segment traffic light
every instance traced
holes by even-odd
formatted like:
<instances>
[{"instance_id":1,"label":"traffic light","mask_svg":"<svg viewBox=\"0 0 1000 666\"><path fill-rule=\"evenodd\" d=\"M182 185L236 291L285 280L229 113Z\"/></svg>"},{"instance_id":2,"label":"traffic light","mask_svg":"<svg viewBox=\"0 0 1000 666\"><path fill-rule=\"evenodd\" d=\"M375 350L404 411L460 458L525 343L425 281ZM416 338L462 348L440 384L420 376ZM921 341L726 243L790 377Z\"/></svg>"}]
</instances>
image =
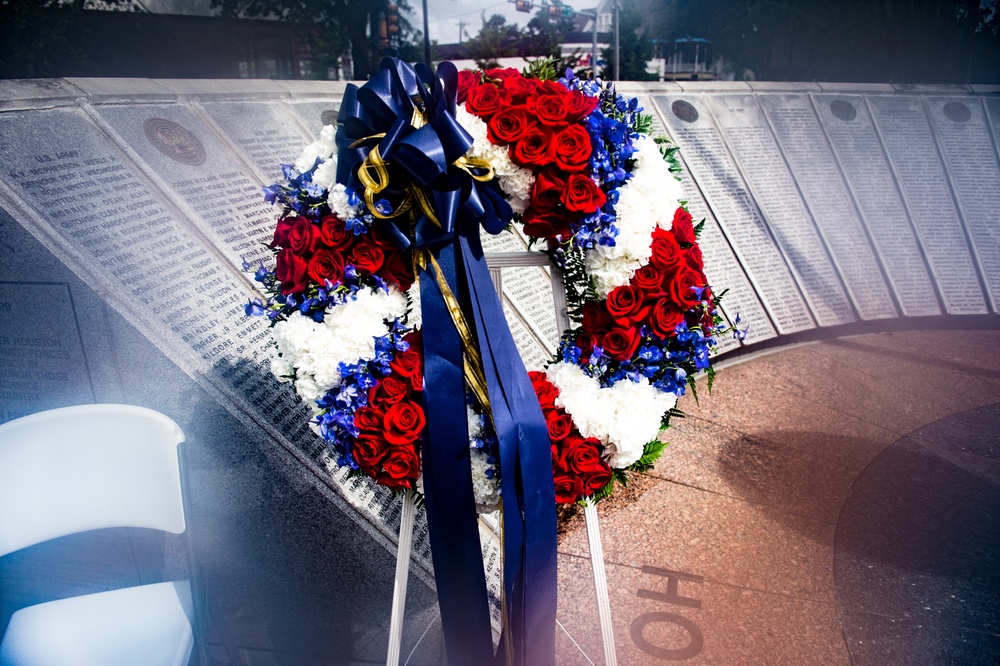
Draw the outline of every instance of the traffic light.
<instances>
[{"instance_id":1,"label":"traffic light","mask_svg":"<svg viewBox=\"0 0 1000 666\"><path fill-rule=\"evenodd\" d=\"M516 11L530 13L532 9L533 5L530 0L516 0Z\"/></svg>"},{"instance_id":2,"label":"traffic light","mask_svg":"<svg viewBox=\"0 0 1000 666\"><path fill-rule=\"evenodd\" d=\"M558 16L562 14L562 8L558 5L552 4L548 6L548 14L551 16Z\"/></svg>"},{"instance_id":3,"label":"traffic light","mask_svg":"<svg viewBox=\"0 0 1000 666\"><path fill-rule=\"evenodd\" d=\"M399 33L399 24L398 5L394 3L389 3L387 10L388 35L394 36Z\"/></svg>"}]
</instances>

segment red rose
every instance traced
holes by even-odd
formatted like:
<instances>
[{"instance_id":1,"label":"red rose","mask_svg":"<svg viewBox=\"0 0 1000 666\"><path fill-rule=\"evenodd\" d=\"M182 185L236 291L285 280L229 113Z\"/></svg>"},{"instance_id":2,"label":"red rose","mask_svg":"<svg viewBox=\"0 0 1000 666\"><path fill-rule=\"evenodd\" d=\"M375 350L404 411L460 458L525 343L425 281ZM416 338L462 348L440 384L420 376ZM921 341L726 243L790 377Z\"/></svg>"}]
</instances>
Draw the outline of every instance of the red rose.
<instances>
[{"instance_id":1,"label":"red rose","mask_svg":"<svg viewBox=\"0 0 1000 666\"><path fill-rule=\"evenodd\" d=\"M539 211L550 210L559 204L566 186L566 181L560 177L560 173L556 168L548 167L538 172L533 187L531 198L531 206Z\"/></svg>"},{"instance_id":2,"label":"red rose","mask_svg":"<svg viewBox=\"0 0 1000 666\"><path fill-rule=\"evenodd\" d=\"M379 223L373 225L370 229L367 237L378 247L383 248L397 246L392 233L389 229L389 223Z\"/></svg>"},{"instance_id":3,"label":"red rose","mask_svg":"<svg viewBox=\"0 0 1000 666\"><path fill-rule=\"evenodd\" d=\"M558 127L566 124L567 111L564 101L564 96L560 95L541 95L534 99L533 111L539 122L549 126Z\"/></svg>"},{"instance_id":4,"label":"red rose","mask_svg":"<svg viewBox=\"0 0 1000 666\"><path fill-rule=\"evenodd\" d=\"M645 315L643 308L644 294L638 287L627 285L617 287L609 294L606 302L609 314L616 319L627 318L631 320L640 319Z\"/></svg>"},{"instance_id":5,"label":"red rose","mask_svg":"<svg viewBox=\"0 0 1000 666\"><path fill-rule=\"evenodd\" d=\"M561 440L568 436L573 430L573 422L571 417L563 409L555 409L546 415L546 420L550 440L556 442Z\"/></svg>"},{"instance_id":6,"label":"red rose","mask_svg":"<svg viewBox=\"0 0 1000 666\"><path fill-rule=\"evenodd\" d=\"M390 365L394 373L399 375L409 381L413 389L417 391L422 390L422 362L420 354L417 350L412 347L404 352L397 352L396 356Z\"/></svg>"},{"instance_id":7,"label":"red rose","mask_svg":"<svg viewBox=\"0 0 1000 666\"><path fill-rule=\"evenodd\" d=\"M550 152L551 135L538 129L530 130L524 134L511 152L511 160L520 166L527 167L537 170L551 163L552 159Z\"/></svg>"},{"instance_id":8,"label":"red rose","mask_svg":"<svg viewBox=\"0 0 1000 666\"><path fill-rule=\"evenodd\" d=\"M651 246L652 254L651 259L651 263L660 268L666 273L671 273L681 258L681 249L673 235L659 228L654 231Z\"/></svg>"},{"instance_id":9,"label":"red rose","mask_svg":"<svg viewBox=\"0 0 1000 666\"><path fill-rule=\"evenodd\" d=\"M543 81L539 81L536 85L536 91L539 96L544 95L564 96L567 92L567 88L552 80L547 80Z\"/></svg>"},{"instance_id":10,"label":"red rose","mask_svg":"<svg viewBox=\"0 0 1000 666\"><path fill-rule=\"evenodd\" d=\"M381 459L385 453L388 447L387 442L378 435L364 433L354 439L351 449L352 454L358 465L364 468L374 468L378 466Z\"/></svg>"},{"instance_id":11,"label":"red rose","mask_svg":"<svg viewBox=\"0 0 1000 666\"><path fill-rule=\"evenodd\" d=\"M467 93L466 106L469 111L483 119L487 120L509 103L510 93L503 91L491 84L484 84L477 87L471 87Z\"/></svg>"},{"instance_id":12,"label":"red rose","mask_svg":"<svg viewBox=\"0 0 1000 666\"><path fill-rule=\"evenodd\" d=\"M377 476L377 481L381 484L393 488L410 488L419 475L419 459L413 447L408 446L390 448L388 454L382 462L383 472Z\"/></svg>"},{"instance_id":13,"label":"red rose","mask_svg":"<svg viewBox=\"0 0 1000 666\"><path fill-rule=\"evenodd\" d=\"M698 245L693 245L682 251L684 260L688 267L698 273L703 273L704 267L702 252Z\"/></svg>"},{"instance_id":14,"label":"red rose","mask_svg":"<svg viewBox=\"0 0 1000 666\"><path fill-rule=\"evenodd\" d=\"M331 249L338 250L344 250L351 245L354 239L353 234L347 231L343 222L339 218L334 215L326 215L321 218L319 230L320 232L320 241L325 245Z\"/></svg>"},{"instance_id":15,"label":"red rose","mask_svg":"<svg viewBox=\"0 0 1000 666\"><path fill-rule=\"evenodd\" d=\"M516 104L522 104L534 93L536 85L535 81L531 79L527 79L521 76L506 78L503 82L503 88L511 94L511 103Z\"/></svg>"},{"instance_id":16,"label":"red rose","mask_svg":"<svg viewBox=\"0 0 1000 666\"><path fill-rule=\"evenodd\" d=\"M490 79L495 79L505 83L510 79L523 78L520 72L514 68L494 68L485 71L485 76Z\"/></svg>"},{"instance_id":17,"label":"red rose","mask_svg":"<svg viewBox=\"0 0 1000 666\"><path fill-rule=\"evenodd\" d=\"M283 294L289 294L303 291L308 283L308 263L289 248L280 251L276 257L276 264L275 275L282 285L281 289Z\"/></svg>"},{"instance_id":18,"label":"red rose","mask_svg":"<svg viewBox=\"0 0 1000 666\"><path fill-rule=\"evenodd\" d=\"M309 254L314 251L316 243L319 239L319 229L309 218L300 216L296 218L288 232L287 239L289 247L301 255Z\"/></svg>"},{"instance_id":19,"label":"red rose","mask_svg":"<svg viewBox=\"0 0 1000 666\"><path fill-rule=\"evenodd\" d=\"M564 98L564 103L566 107L566 121L572 123L577 122L592 113L597 106L599 102L598 98L587 97L581 91L568 91Z\"/></svg>"},{"instance_id":20,"label":"red rose","mask_svg":"<svg viewBox=\"0 0 1000 666\"><path fill-rule=\"evenodd\" d=\"M677 305L686 310L700 304L700 288L705 286L700 274L684 265L674 276L669 286L669 293L671 298Z\"/></svg>"},{"instance_id":21,"label":"red rose","mask_svg":"<svg viewBox=\"0 0 1000 666\"><path fill-rule=\"evenodd\" d=\"M694 244L696 239L693 228L692 217L690 213L679 206L674 215L672 226L672 231L678 243L682 244Z\"/></svg>"},{"instance_id":22,"label":"red rose","mask_svg":"<svg viewBox=\"0 0 1000 666\"><path fill-rule=\"evenodd\" d=\"M558 211L540 211L532 207L523 215L523 230L526 235L538 238L550 238L554 239L558 236L565 238L571 233L568 221L563 214Z\"/></svg>"},{"instance_id":23,"label":"red rose","mask_svg":"<svg viewBox=\"0 0 1000 666\"><path fill-rule=\"evenodd\" d=\"M290 230L297 218L295 217L283 217L278 220L270 247L275 248L279 247L284 248L288 248L288 234Z\"/></svg>"},{"instance_id":24,"label":"red rose","mask_svg":"<svg viewBox=\"0 0 1000 666\"><path fill-rule=\"evenodd\" d=\"M638 346L641 339L637 331L633 328L613 328L603 337L603 347L606 354L613 359L623 361L630 359Z\"/></svg>"},{"instance_id":25,"label":"red rose","mask_svg":"<svg viewBox=\"0 0 1000 666\"><path fill-rule=\"evenodd\" d=\"M683 319L684 315L683 311L677 308L669 299L664 298L657 301L649 315L648 320L650 326L653 331L662 338L666 339L674 336L676 327Z\"/></svg>"},{"instance_id":26,"label":"red rose","mask_svg":"<svg viewBox=\"0 0 1000 666\"><path fill-rule=\"evenodd\" d=\"M546 378L539 381L532 380L533 386L541 408L544 410L554 409L554 400L559 396L559 390L550 382ZM539 373L544 378L544 373Z\"/></svg>"},{"instance_id":27,"label":"red rose","mask_svg":"<svg viewBox=\"0 0 1000 666\"><path fill-rule=\"evenodd\" d=\"M369 389L369 404L372 406L381 410L388 410L393 405L395 405L408 397L411 387L410 382L403 378L393 375L380 379L379 383Z\"/></svg>"},{"instance_id":28,"label":"red rose","mask_svg":"<svg viewBox=\"0 0 1000 666\"><path fill-rule=\"evenodd\" d=\"M351 250L348 256L349 263L353 264L358 270L374 274L382 265L384 258L383 251L369 241L362 241Z\"/></svg>"},{"instance_id":29,"label":"red rose","mask_svg":"<svg viewBox=\"0 0 1000 666\"><path fill-rule=\"evenodd\" d=\"M488 121L488 136L492 143L499 144L511 144L521 139L528 130L529 124L523 107L513 105L497 113Z\"/></svg>"},{"instance_id":30,"label":"red rose","mask_svg":"<svg viewBox=\"0 0 1000 666\"><path fill-rule=\"evenodd\" d=\"M584 492L584 487L581 479L575 475L569 474L559 474L554 477L555 494L557 503L566 504L570 504L578 500Z\"/></svg>"},{"instance_id":31,"label":"red rose","mask_svg":"<svg viewBox=\"0 0 1000 666\"><path fill-rule=\"evenodd\" d=\"M596 467L600 466L601 457L596 444L600 443L595 438L581 439L574 441L574 445L568 453L567 458L569 469L577 474L582 476Z\"/></svg>"},{"instance_id":32,"label":"red rose","mask_svg":"<svg viewBox=\"0 0 1000 666\"><path fill-rule=\"evenodd\" d=\"M384 280L398 286L401 291L407 291L414 282L413 269L408 257L394 245L383 248L383 264L378 273Z\"/></svg>"},{"instance_id":33,"label":"red rose","mask_svg":"<svg viewBox=\"0 0 1000 666\"><path fill-rule=\"evenodd\" d=\"M407 444L418 438L425 424L425 418L423 410L418 404L408 401L404 401L392 406L385 415L384 422L385 438L392 444Z\"/></svg>"},{"instance_id":34,"label":"red rose","mask_svg":"<svg viewBox=\"0 0 1000 666\"><path fill-rule=\"evenodd\" d=\"M320 249L313 255L308 264L308 273L310 278L318 284L323 285L325 280L330 280L330 282L335 284L342 281L344 266L344 258L340 253L327 249Z\"/></svg>"},{"instance_id":35,"label":"red rose","mask_svg":"<svg viewBox=\"0 0 1000 666\"><path fill-rule=\"evenodd\" d=\"M593 335L602 334L606 333L610 329L613 324L612 318L606 309L600 303L589 301L583 305L583 313L582 327L584 331Z\"/></svg>"},{"instance_id":36,"label":"red rose","mask_svg":"<svg viewBox=\"0 0 1000 666\"><path fill-rule=\"evenodd\" d=\"M584 170L592 153L592 147L590 137L586 129L579 125L572 125L555 134L555 139L551 142L552 158L559 167L568 172L576 172Z\"/></svg>"},{"instance_id":37,"label":"red rose","mask_svg":"<svg viewBox=\"0 0 1000 666\"><path fill-rule=\"evenodd\" d=\"M458 71L458 103L464 103L467 97L468 91L471 87L480 83L481 79L481 73L467 70Z\"/></svg>"},{"instance_id":38,"label":"red rose","mask_svg":"<svg viewBox=\"0 0 1000 666\"><path fill-rule=\"evenodd\" d=\"M648 264L637 269L631 280L632 284L642 290L645 300L657 299L665 294L662 288L663 275L655 266Z\"/></svg>"},{"instance_id":39,"label":"red rose","mask_svg":"<svg viewBox=\"0 0 1000 666\"><path fill-rule=\"evenodd\" d=\"M562 200L568 210L584 213L592 213L598 210L606 201L606 194L588 177L578 173L570 176L563 192Z\"/></svg>"},{"instance_id":40,"label":"red rose","mask_svg":"<svg viewBox=\"0 0 1000 666\"><path fill-rule=\"evenodd\" d=\"M584 332L582 332L577 335L576 342L576 346L581 349L581 355L583 359L588 359L596 343L594 335Z\"/></svg>"},{"instance_id":41,"label":"red rose","mask_svg":"<svg viewBox=\"0 0 1000 666\"><path fill-rule=\"evenodd\" d=\"M384 415L376 409L372 407L359 407L354 414L354 425L360 430L368 432L381 432Z\"/></svg>"}]
</instances>

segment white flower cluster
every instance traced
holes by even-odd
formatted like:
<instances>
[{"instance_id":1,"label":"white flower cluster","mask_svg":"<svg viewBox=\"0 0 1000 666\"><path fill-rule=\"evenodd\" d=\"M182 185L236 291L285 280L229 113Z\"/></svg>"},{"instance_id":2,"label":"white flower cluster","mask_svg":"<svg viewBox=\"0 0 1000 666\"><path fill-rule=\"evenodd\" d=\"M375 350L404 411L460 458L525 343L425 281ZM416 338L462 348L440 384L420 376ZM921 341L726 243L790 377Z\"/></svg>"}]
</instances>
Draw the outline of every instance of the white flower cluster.
<instances>
[{"instance_id":1,"label":"white flower cluster","mask_svg":"<svg viewBox=\"0 0 1000 666\"><path fill-rule=\"evenodd\" d=\"M500 187L508 197L508 202L515 213L523 213L527 210L535 177L530 170L518 166L510 160L507 146L494 145L490 142L487 132L487 124L478 117L467 111L464 103L457 106L456 118L460 125L472 136L474 143L467 153L468 156L487 160L492 166Z\"/></svg>"},{"instance_id":2,"label":"white flower cluster","mask_svg":"<svg viewBox=\"0 0 1000 666\"><path fill-rule=\"evenodd\" d=\"M346 187L342 184L338 183L329 188L329 193L328 204L335 215L342 220L346 221L355 217L361 214L361 205L355 206L350 205L346 191ZM331 162L326 162L323 166Z\"/></svg>"},{"instance_id":3,"label":"white flower cluster","mask_svg":"<svg viewBox=\"0 0 1000 666\"><path fill-rule=\"evenodd\" d=\"M470 446L470 454L474 497L478 513L491 513L499 508L499 495L498 488L499 474L497 474L496 465L488 463L489 452ZM469 438L470 442L482 438L485 427L485 417L477 413L471 407L467 405L467 418ZM493 478L487 477L487 470L494 470Z\"/></svg>"},{"instance_id":4,"label":"white flower cluster","mask_svg":"<svg viewBox=\"0 0 1000 666\"><path fill-rule=\"evenodd\" d=\"M330 389L340 385L341 379L339 364L344 362L353 364L360 360L369 360L375 357L374 339L388 334L387 322L404 316L407 306L405 296L394 287L389 287L389 291L372 291L363 289L356 294L354 299L328 309L323 322L317 322L306 316L292 316L275 324L272 331L280 356L272 361L271 372L284 382L295 373L295 390L304 400L311 401L319 399Z\"/></svg>"},{"instance_id":5,"label":"white flower cluster","mask_svg":"<svg viewBox=\"0 0 1000 666\"><path fill-rule=\"evenodd\" d=\"M600 298L604 298L617 287L628 284L637 269L649 262L651 254L651 234L657 226L667 230L671 228L674 214L684 196L683 189L669 169L669 165L664 161L654 140L641 135L635 144L638 149L631 179L619 190L619 200L615 206L616 218L615 225L619 231L615 246L598 246L586 252L585 265L588 274L595 278L597 292Z\"/></svg>"},{"instance_id":6,"label":"white flower cluster","mask_svg":"<svg viewBox=\"0 0 1000 666\"><path fill-rule=\"evenodd\" d=\"M628 380L619 381L609 388L602 388L596 379L589 377L578 365L562 362L549 366L546 372L548 379L561 391L554 404L566 410L583 437L595 437L605 445L605 456L612 467L620 469L629 466L641 457L646 444L658 436L663 415L676 405L676 395L653 388L644 377L638 383Z\"/></svg>"},{"instance_id":7,"label":"white flower cluster","mask_svg":"<svg viewBox=\"0 0 1000 666\"><path fill-rule=\"evenodd\" d=\"M303 173L313 168L317 159L328 160L335 154L336 150L335 136L336 132L336 128L331 125L325 125L321 131L320 138L306 146L303 151L295 162L294 167L299 173ZM336 159L333 159L334 169L336 165Z\"/></svg>"}]
</instances>

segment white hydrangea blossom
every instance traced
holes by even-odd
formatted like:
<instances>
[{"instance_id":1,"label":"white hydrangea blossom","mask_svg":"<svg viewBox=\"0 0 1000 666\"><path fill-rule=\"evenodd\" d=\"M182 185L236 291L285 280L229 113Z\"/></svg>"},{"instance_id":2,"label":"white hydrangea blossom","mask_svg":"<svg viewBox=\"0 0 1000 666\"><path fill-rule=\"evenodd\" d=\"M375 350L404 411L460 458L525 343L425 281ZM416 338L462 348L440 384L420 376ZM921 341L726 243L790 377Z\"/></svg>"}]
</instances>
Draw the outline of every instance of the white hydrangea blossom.
<instances>
[{"instance_id":1,"label":"white hydrangea blossom","mask_svg":"<svg viewBox=\"0 0 1000 666\"><path fill-rule=\"evenodd\" d=\"M654 140L642 135L636 142L636 163L630 180L619 190L619 200L615 206L616 218L615 226L620 230L614 247L600 245L586 252L585 267L589 275L594 276L599 297L604 298L617 287L628 284L637 269L648 263L651 255L651 234L657 226L668 231L671 227L674 214L684 196L683 189L669 169Z\"/></svg>"},{"instance_id":2,"label":"white hydrangea blossom","mask_svg":"<svg viewBox=\"0 0 1000 666\"><path fill-rule=\"evenodd\" d=\"M499 508L499 496L497 484L499 477L495 472L493 478L487 477L487 470L497 467L487 462L489 455L487 451L470 446L470 455L474 496L478 513L489 513ZM466 411L468 436L470 443L475 439L481 437L485 422L483 417L475 412L473 408L467 405Z\"/></svg>"},{"instance_id":3,"label":"white hydrangea blossom","mask_svg":"<svg viewBox=\"0 0 1000 666\"><path fill-rule=\"evenodd\" d=\"M575 364L560 362L549 367L546 372L548 379L561 391L554 404L565 409L583 437L595 437L606 446L605 454L611 467L622 469L629 466L642 456L644 445L658 437L662 416L676 404L676 395L658 390L642 377L638 383L627 380L620 381L609 388L604 388Z\"/></svg>"},{"instance_id":4,"label":"white hydrangea blossom","mask_svg":"<svg viewBox=\"0 0 1000 666\"><path fill-rule=\"evenodd\" d=\"M472 136L474 143L468 152L468 156L487 160L492 166L500 187L508 197L508 202L515 213L523 213L528 209L532 189L535 178L532 172L513 163L510 159L507 146L492 145L488 137L487 123L467 110L464 103L457 106L456 118L460 125Z\"/></svg>"},{"instance_id":5,"label":"white hydrangea blossom","mask_svg":"<svg viewBox=\"0 0 1000 666\"><path fill-rule=\"evenodd\" d=\"M335 138L336 128L331 125L326 125L322 130L319 139L307 145L294 164L294 168L301 174L313 168L317 158L323 160L327 160L335 154L336 148Z\"/></svg>"},{"instance_id":6,"label":"white hydrangea blossom","mask_svg":"<svg viewBox=\"0 0 1000 666\"><path fill-rule=\"evenodd\" d=\"M275 324L272 330L281 357L278 361L281 374L287 375L289 366L296 368L295 389L304 400L314 401L342 382L338 367L341 362L355 363L359 360L369 360L375 357L374 339L388 334L386 320L391 321L404 315L406 311L406 298L394 287L390 287L389 292L360 290L354 299L329 309L323 322L317 322L306 316L292 316Z\"/></svg>"}]
</instances>

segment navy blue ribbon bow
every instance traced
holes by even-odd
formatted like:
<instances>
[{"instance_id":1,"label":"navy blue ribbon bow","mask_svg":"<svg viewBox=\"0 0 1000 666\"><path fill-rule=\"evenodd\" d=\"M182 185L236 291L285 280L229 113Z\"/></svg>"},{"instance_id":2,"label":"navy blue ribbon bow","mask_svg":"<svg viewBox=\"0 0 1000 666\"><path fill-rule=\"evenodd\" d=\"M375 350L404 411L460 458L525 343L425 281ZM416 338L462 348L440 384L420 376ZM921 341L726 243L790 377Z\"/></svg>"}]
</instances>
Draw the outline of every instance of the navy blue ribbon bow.
<instances>
[{"instance_id":1,"label":"navy blue ribbon bow","mask_svg":"<svg viewBox=\"0 0 1000 666\"><path fill-rule=\"evenodd\" d=\"M348 83L338 118L338 182L364 192L367 207L389 227L400 246L422 256L420 288L423 328L427 428L422 449L425 497L438 594L449 664L487 664L495 660L473 492L465 410L466 357L461 328L470 322L476 348L472 354L492 418L500 445L504 563L504 635L495 658L498 663L537 666L554 664L556 589L556 517L548 428L508 327L479 242L480 226L492 235L504 230L513 215L487 164L464 157L474 141L455 119L458 73L452 62L441 63L435 72L423 64L413 67L394 58L385 58L378 72L361 88ZM456 295L461 313L461 327L448 301Z\"/></svg>"}]
</instances>

